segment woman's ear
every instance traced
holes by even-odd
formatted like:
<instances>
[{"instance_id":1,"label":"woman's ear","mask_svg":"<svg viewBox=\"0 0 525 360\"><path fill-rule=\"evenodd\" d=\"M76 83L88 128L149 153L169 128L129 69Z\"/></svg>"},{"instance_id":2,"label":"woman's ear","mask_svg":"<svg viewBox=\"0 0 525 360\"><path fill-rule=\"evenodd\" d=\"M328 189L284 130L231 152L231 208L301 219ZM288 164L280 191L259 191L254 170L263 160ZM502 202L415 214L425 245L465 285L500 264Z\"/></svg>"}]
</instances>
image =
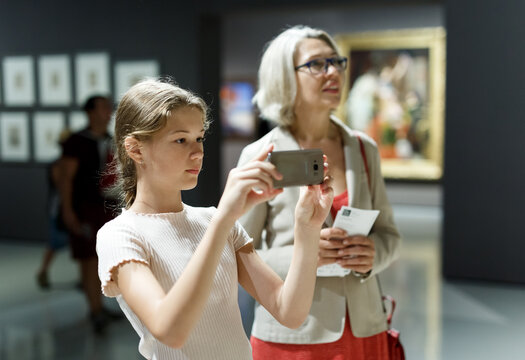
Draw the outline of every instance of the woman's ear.
<instances>
[{"instance_id":1,"label":"woman's ear","mask_svg":"<svg viewBox=\"0 0 525 360\"><path fill-rule=\"evenodd\" d=\"M143 162L143 155L141 149L141 144L139 140L132 136L127 136L124 141L124 144L127 155L134 161L138 164L142 164Z\"/></svg>"}]
</instances>

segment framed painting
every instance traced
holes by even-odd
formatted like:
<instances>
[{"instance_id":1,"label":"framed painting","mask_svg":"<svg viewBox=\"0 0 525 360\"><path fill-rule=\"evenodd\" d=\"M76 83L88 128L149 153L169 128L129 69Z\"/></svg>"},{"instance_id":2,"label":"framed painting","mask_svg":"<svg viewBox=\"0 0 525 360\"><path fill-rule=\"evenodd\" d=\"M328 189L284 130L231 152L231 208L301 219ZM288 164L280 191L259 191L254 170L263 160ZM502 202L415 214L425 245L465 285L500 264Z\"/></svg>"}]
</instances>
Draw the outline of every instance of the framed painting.
<instances>
[{"instance_id":1,"label":"framed painting","mask_svg":"<svg viewBox=\"0 0 525 360\"><path fill-rule=\"evenodd\" d=\"M13 106L26 107L33 106L35 102L35 96L34 61L32 56L10 56L3 59L3 72L4 94L5 106Z\"/></svg>"},{"instance_id":2,"label":"framed painting","mask_svg":"<svg viewBox=\"0 0 525 360\"><path fill-rule=\"evenodd\" d=\"M26 162L30 160L29 118L27 113L23 112L2 112L0 115L0 154L2 161L11 162Z\"/></svg>"},{"instance_id":3,"label":"framed painting","mask_svg":"<svg viewBox=\"0 0 525 360\"><path fill-rule=\"evenodd\" d=\"M446 35L443 28L421 28L417 29L345 34L336 36L336 41L343 55L349 58L341 104L336 114L352 128L365 132L376 141L380 152L383 176L392 179L417 180L441 180L443 169L444 118L445 81L445 47Z\"/></svg>"},{"instance_id":4,"label":"framed painting","mask_svg":"<svg viewBox=\"0 0 525 360\"><path fill-rule=\"evenodd\" d=\"M110 56L106 53L86 53L84 54L77 54L75 60L76 95L76 102L78 106L83 106L85 102L90 96L100 94L106 96L111 95L110 78Z\"/></svg>"},{"instance_id":5,"label":"framed painting","mask_svg":"<svg viewBox=\"0 0 525 360\"><path fill-rule=\"evenodd\" d=\"M44 106L69 106L72 100L70 62L68 55L43 55L38 58L39 92L40 104Z\"/></svg>"},{"instance_id":6,"label":"framed painting","mask_svg":"<svg viewBox=\"0 0 525 360\"><path fill-rule=\"evenodd\" d=\"M255 87L251 81L226 81L222 83L220 91L220 116L223 136L229 137L252 138L256 131L256 114L252 103L252 99L255 93Z\"/></svg>"},{"instance_id":7,"label":"framed painting","mask_svg":"<svg viewBox=\"0 0 525 360\"><path fill-rule=\"evenodd\" d=\"M61 150L59 143L59 140L65 128L65 115L61 112L35 112L33 116L34 157L35 160L41 162L49 162L53 161L60 156Z\"/></svg>"},{"instance_id":8,"label":"framed painting","mask_svg":"<svg viewBox=\"0 0 525 360\"><path fill-rule=\"evenodd\" d=\"M120 100L124 93L132 86L141 80L147 77L156 77L160 75L160 68L159 63L155 60L137 60L135 61L122 61L116 62L114 74L115 78L115 93L118 101Z\"/></svg>"},{"instance_id":9,"label":"framed painting","mask_svg":"<svg viewBox=\"0 0 525 360\"><path fill-rule=\"evenodd\" d=\"M73 111L69 113L68 122L68 128L69 128L71 132L76 132L84 129L89 125L89 121L87 115L84 111Z\"/></svg>"}]
</instances>

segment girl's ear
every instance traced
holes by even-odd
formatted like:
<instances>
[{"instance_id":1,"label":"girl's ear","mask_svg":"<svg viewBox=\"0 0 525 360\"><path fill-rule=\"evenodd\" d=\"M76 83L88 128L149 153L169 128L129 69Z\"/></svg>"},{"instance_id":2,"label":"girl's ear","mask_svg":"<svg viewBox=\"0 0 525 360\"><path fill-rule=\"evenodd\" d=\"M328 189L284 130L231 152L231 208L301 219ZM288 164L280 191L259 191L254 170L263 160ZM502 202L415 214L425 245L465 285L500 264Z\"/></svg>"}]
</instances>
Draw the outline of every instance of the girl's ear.
<instances>
[{"instance_id":1,"label":"girl's ear","mask_svg":"<svg viewBox=\"0 0 525 360\"><path fill-rule=\"evenodd\" d=\"M142 164L143 162L143 155L141 149L141 144L139 140L132 136L127 136L124 141L124 144L127 155L134 161L138 164Z\"/></svg>"}]
</instances>

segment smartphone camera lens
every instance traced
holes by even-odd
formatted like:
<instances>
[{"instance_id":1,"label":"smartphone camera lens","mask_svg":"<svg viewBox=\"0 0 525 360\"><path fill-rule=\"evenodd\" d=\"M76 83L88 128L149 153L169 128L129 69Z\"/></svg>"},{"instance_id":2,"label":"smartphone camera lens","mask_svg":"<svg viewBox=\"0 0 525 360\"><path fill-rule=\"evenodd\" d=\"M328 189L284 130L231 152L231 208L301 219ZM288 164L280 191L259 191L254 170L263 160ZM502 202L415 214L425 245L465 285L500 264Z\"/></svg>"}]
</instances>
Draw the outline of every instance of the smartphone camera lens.
<instances>
[{"instance_id":1,"label":"smartphone camera lens","mask_svg":"<svg viewBox=\"0 0 525 360\"><path fill-rule=\"evenodd\" d=\"M314 171L317 171L318 169L318 164L314 164L313 167Z\"/></svg>"}]
</instances>

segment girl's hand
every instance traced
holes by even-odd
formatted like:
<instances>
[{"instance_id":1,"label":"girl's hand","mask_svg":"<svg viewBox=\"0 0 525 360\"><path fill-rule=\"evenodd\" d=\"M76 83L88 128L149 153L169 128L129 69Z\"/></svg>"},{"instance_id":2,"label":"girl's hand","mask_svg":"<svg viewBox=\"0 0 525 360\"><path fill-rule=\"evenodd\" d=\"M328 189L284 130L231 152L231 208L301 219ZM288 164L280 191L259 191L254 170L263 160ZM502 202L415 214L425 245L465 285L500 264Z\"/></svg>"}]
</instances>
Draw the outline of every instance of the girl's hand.
<instances>
[{"instance_id":1,"label":"girl's hand","mask_svg":"<svg viewBox=\"0 0 525 360\"><path fill-rule=\"evenodd\" d=\"M279 180L283 177L277 170L275 166L269 162L265 161L269 152L273 151L273 143L266 147L251 161L241 167L232 169L229 174L224 191L218 206L218 210L222 215L236 220L252 207L257 204L268 200L281 193L284 189L273 189L273 179Z\"/></svg>"},{"instance_id":2,"label":"girl's hand","mask_svg":"<svg viewBox=\"0 0 525 360\"><path fill-rule=\"evenodd\" d=\"M295 219L297 225L308 227L321 227L329 212L333 201L334 194L331 186L332 178L327 175L328 169L326 162L324 168L325 175L323 183L316 185L303 186L300 190L300 197L295 209Z\"/></svg>"}]
</instances>

